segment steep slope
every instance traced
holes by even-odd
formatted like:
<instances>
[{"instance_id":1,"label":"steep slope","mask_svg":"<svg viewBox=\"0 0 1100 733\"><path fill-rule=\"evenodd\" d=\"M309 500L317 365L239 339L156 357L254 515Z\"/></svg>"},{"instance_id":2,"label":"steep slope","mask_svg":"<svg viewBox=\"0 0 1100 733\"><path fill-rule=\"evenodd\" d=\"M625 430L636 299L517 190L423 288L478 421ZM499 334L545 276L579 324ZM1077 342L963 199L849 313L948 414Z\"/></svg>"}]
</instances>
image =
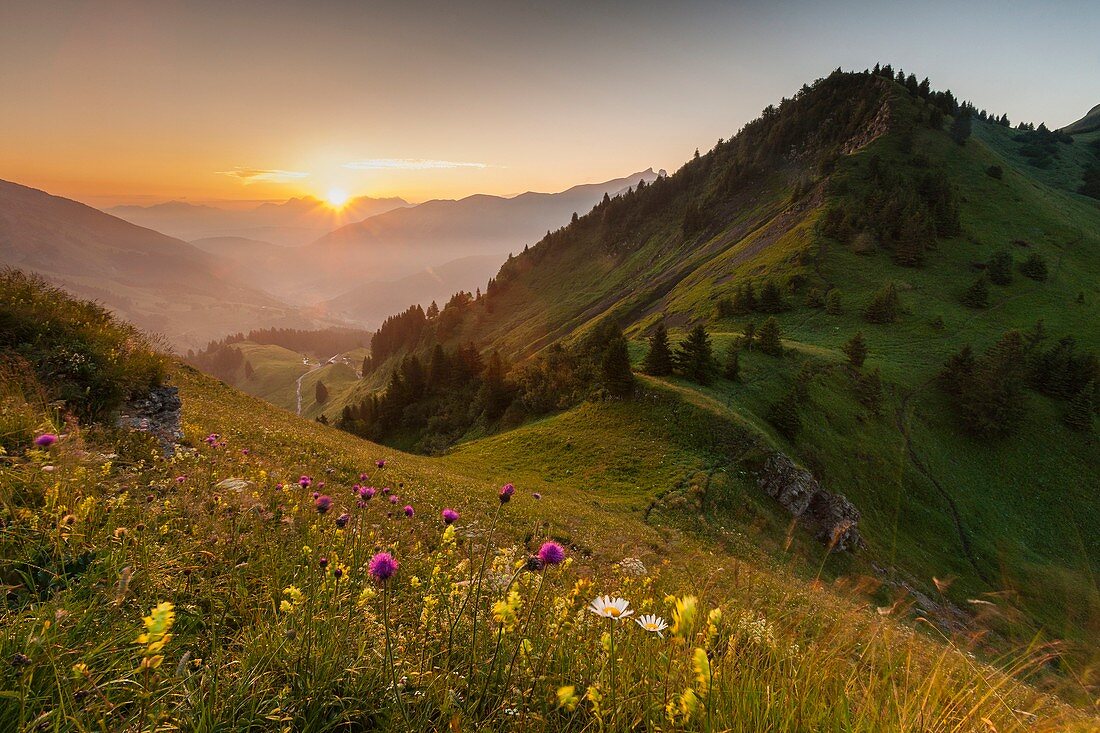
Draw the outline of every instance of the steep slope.
<instances>
[{"instance_id":1,"label":"steep slope","mask_svg":"<svg viewBox=\"0 0 1100 733\"><path fill-rule=\"evenodd\" d=\"M1074 639L1089 658L1100 635L1100 544L1100 510L1087 482L1100 455L1095 435L1067 428L1068 400L1036 387L1013 391L1014 409L984 437L966 428L958 399L937 385L946 361L968 344L981 356L1013 329L1044 337L1027 355L1028 363L1072 336L1084 370L1096 368L1082 353L1099 349L1100 208L1084 197L1045 183L1014 151L987 142L1002 134L975 121L976 135L953 141L939 104L962 116L966 111L936 92L926 98L878 75L837 73L794 96L671 177L604 204L506 263L480 300L459 299L422 325L360 388L359 396L384 386L405 352L418 353L427 365L432 345L472 342L518 360L513 387L520 395L493 420L475 422L467 438L534 416L531 388L556 377L550 366L525 371L533 354L549 365L562 361L551 345L580 344L610 321L627 331L637 368L653 326L662 318L677 339L695 324L705 324L721 352L742 342L749 322L775 318L785 340L782 358L743 349L740 381L700 386L678 377L658 380L800 461L827 487L847 496L859 509L867 556L905 582L974 610L969 601L989 592L1008 600L1022 627ZM424 406L415 403L402 414L374 413L394 424L393 444L416 445L409 432ZM843 345L860 330L870 353L865 366L848 367ZM901 312L886 319L867 313L878 292L898 295ZM738 295L749 285L759 294L772 285L773 303L741 308ZM993 263L1007 256L1007 281L991 282ZM1083 385L1077 386L1082 415L1092 409ZM1044 277L1024 265L1040 262ZM747 470L735 460L726 470Z\"/></svg>"},{"instance_id":2,"label":"steep slope","mask_svg":"<svg viewBox=\"0 0 1100 733\"><path fill-rule=\"evenodd\" d=\"M1061 131L1070 134L1081 134L1100 130L1100 105L1096 105L1082 118L1071 124L1061 128Z\"/></svg>"},{"instance_id":3,"label":"steep slope","mask_svg":"<svg viewBox=\"0 0 1100 733\"><path fill-rule=\"evenodd\" d=\"M394 210L336 230L293 254L300 266L301 277L316 289L323 282L329 293L349 290L361 280L391 280L412 274L426 266L435 266L470 255L496 255L502 259L508 252L517 252L549 230L565 224L574 212L586 211L606 194L614 194L643 180L651 182L657 175L650 169L630 176L601 183L576 186L559 193L526 193L510 198L486 195L475 195L459 200L434 200L404 209Z\"/></svg>"},{"instance_id":4,"label":"steep slope","mask_svg":"<svg viewBox=\"0 0 1100 733\"><path fill-rule=\"evenodd\" d=\"M176 347L196 346L224 333L262 325L306 325L312 321L269 294L247 286L227 274L223 261L186 243L130 223L78 203L13 183L0 181L0 263L37 272L84 296L98 299L145 330L163 335Z\"/></svg>"}]
</instances>

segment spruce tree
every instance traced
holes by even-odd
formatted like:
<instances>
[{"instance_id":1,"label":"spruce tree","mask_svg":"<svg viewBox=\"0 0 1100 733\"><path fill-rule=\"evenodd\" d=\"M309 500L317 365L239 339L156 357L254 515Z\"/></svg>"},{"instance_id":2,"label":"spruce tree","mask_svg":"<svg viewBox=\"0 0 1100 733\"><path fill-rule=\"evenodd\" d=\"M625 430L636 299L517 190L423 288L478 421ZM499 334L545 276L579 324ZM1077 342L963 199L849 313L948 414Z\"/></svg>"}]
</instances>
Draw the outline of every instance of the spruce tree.
<instances>
[{"instance_id":1,"label":"spruce tree","mask_svg":"<svg viewBox=\"0 0 1100 733\"><path fill-rule=\"evenodd\" d=\"M971 117L969 109L960 109L954 118L950 128L950 135L953 141L962 147L971 134Z\"/></svg>"},{"instance_id":2,"label":"spruce tree","mask_svg":"<svg viewBox=\"0 0 1100 733\"><path fill-rule=\"evenodd\" d=\"M964 292L961 298L961 302L968 307L979 309L988 307L989 299L989 289L986 276L983 274Z\"/></svg>"},{"instance_id":3,"label":"spruce tree","mask_svg":"<svg viewBox=\"0 0 1100 733\"><path fill-rule=\"evenodd\" d=\"M864 317L868 322L882 324L895 322L898 318L901 310L900 298L897 293L895 285L891 282L883 286L873 297L864 312Z\"/></svg>"},{"instance_id":4,"label":"spruce tree","mask_svg":"<svg viewBox=\"0 0 1100 733\"><path fill-rule=\"evenodd\" d=\"M787 439L792 440L796 437L801 428L801 421L798 411L798 402L796 394L792 391L771 406L766 416L767 420Z\"/></svg>"},{"instance_id":5,"label":"spruce tree","mask_svg":"<svg viewBox=\"0 0 1100 733\"><path fill-rule=\"evenodd\" d=\"M699 324L693 328L685 341L680 344L676 356L677 367L686 378L701 384L710 384L715 368L713 353L710 338L703 325Z\"/></svg>"},{"instance_id":6,"label":"spruce tree","mask_svg":"<svg viewBox=\"0 0 1100 733\"><path fill-rule=\"evenodd\" d=\"M1064 423L1073 430L1087 433L1092 431L1094 419L1096 382L1089 382L1071 401L1063 418Z\"/></svg>"},{"instance_id":7,"label":"spruce tree","mask_svg":"<svg viewBox=\"0 0 1100 733\"><path fill-rule=\"evenodd\" d=\"M758 303L754 289L751 283L742 283L735 292L733 303L734 313L742 315L757 311Z\"/></svg>"},{"instance_id":8,"label":"spruce tree","mask_svg":"<svg viewBox=\"0 0 1100 733\"><path fill-rule=\"evenodd\" d=\"M250 361L245 361L244 375L246 380L251 380L254 374L254 369Z\"/></svg>"},{"instance_id":9,"label":"spruce tree","mask_svg":"<svg viewBox=\"0 0 1100 733\"><path fill-rule=\"evenodd\" d=\"M1038 253L1033 252L1019 267L1020 271L1024 276L1036 281L1042 281L1046 280L1048 273L1047 266L1044 258Z\"/></svg>"},{"instance_id":10,"label":"spruce tree","mask_svg":"<svg viewBox=\"0 0 1100 733\"><path fill-rule=\"evenodd\" d=\"M630 362L626 339L621 334L611 339L604 354L601 365L601 371L603 384L606 390L611 394L618 397L628 397L633 393L635 382Z\"/></svg>"},{"instance_id":11,"label":"spruce tree","mask_svg":"<svg viewBox=\"0 0 1100 733\"><path fill-rule=\"evenodd\" d=\"M768 279L761 288L759 299L759 309L766 313L776 313L781 312L786 309L786 304L784 300L780 289L774 281Z\"/></svg>"},{"instance_id":12,"label":"spruce tree","mask_svg":"<svg viewBox=\"0 0 1100 733\"><path fill-rule=\"evenodd\" d=\"M1006 251L1002 250L994 254L987 263L986 271L991 282L998 285L1007 285L1011 283L1012 279L1012 274L1013 260L1010 254Z\"/></svg>"},{"instance_id":13,"label":"spruce tree","mask_svg":"<svg viewBox=\"0 0 1100 733\"><path fill-rule=\"evenodd\" d=\"M747 350L751 351L755 341L757 329L755 323L751 321L743 328L743 334L740 340L741 346Z\"/></svg>"},{"instance_id":14,"label":"spruce tree","mask_svg":"<svg viewBox=\"0 0 1100 733\"><path fill-rule=\"evenodd\" d=\"M861 369L865 361L868 351L862 332L860 330L842 346L842 350L848 358L849 363L857 372Z\"/></svg>"},{"instance_id":15,"label":"spruce tree","mask_svg":"<svg viewBox=\"0 0 1100 733\"><path fill-rule=\"evenodd\" d=\"M880 371L876 368L858 376L856 385L858 401L876 417L880 414L883 397L883 390Z\"/></svg>"},{"instance_id":16,"label":"spruce tree","mask_svg":"<svg viewBox=\"0 0 1100 733\"><path fill-rule=\"evenodd\" d=\"M825 311L830 315L843 315L843 310L842 295L839 289L833 288L827 292L825 303Z\"/></svg>"},{"instance_id":17,"label":"spruce tree","mask_svg":"<svg viewBox=\"0 0 1100 733\"><path fill-rule=\"evenodd\" d=\"M673 373L673 356L668 337L667 331L663 323L659 323L649 339L649 349L643 361L643 372L652 376L667 376Z\"/></svg>"},{"instance_id":18,"label":"spruce tree","mask_svg":"<svg viewBox=\"0 0 1100 733\"><path fill-rule=\"evenodd\" d=\"M318 380L315 385L315 402L322 405L326 403L329 397L329 393L327 388L321 380Z\"/></svg>"},{"instance_id":19,"label":"spruce tree","mask_svg":"<svg viewBox=\"0 0 1100 733\"><path fill-rule=\"evenodd\" d=\"M778 320L774 317L769 317L761 326L756 335L757 348L764 353L773 356L782 356L783 352L783 347L781 341L781 330Z\"/></svg>"},{"instance_id":20,"label":"spruce tree","mask_svg":"<svg viewBox=\"0 0 1100 733\"><path fill-rule=\"evenodd\" d=\"M723 374L724 378L730 381L739 381L740 371L739 356L740 352L735 343L731 343L727 348L723 370Z\"/></svg>"}]
</instances>

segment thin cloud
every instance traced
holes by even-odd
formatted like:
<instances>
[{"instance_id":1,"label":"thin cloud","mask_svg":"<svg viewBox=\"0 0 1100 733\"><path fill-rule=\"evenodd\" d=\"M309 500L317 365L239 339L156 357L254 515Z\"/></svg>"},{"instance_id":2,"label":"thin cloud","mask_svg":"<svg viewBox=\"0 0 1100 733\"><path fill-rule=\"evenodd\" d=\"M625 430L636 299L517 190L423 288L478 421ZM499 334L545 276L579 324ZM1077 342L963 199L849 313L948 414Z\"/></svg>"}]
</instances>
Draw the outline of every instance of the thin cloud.
<instances>
[{"instance_id":1,"label":"thin cloud","mask_svg":"<svg viewBox=\"0 0 1100 733\"><path fill-rule=\"evenodd\" d=\"M482 169L491 167L487 164L478 162L461 162L431 159L409 158L380 158L354 161L343 164L343 168L358 170L422 170L467 168Z\"/></svg>"},{"instance_id":2,"label":"thin cloud","mask_svg":"<svg viewBox=\"0 0 1100 733\"><path fill-rule=\"evenodd\" d=\"M265 169L243 168L238 167L228 171L219 171L218 174L236 178L245 184L260 182L283 182L307 178L310 174L306 172L291 171L276 169Z\"/></svg>"}]
</instances>

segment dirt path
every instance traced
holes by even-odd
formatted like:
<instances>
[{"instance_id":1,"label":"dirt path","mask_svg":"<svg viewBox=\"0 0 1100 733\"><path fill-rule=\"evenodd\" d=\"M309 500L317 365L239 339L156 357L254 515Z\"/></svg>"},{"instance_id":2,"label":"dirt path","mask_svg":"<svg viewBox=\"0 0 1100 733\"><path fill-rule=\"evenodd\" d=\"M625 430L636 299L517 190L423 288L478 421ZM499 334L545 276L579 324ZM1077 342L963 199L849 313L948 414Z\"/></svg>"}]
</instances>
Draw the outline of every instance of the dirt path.
<instances>
[{"instance_id":1,"label":"dirt path","mask_svg":"<svg viewBox=\"0 0 1100 733\"><path fill-rule=\"evenodd\" d=\"M311 366L312 367L297 378L296 382L296 413L299 417L302 412L302 380L310 374L326 366L336 363L336 360L344 354L339 353L334 355L327 360Z\"/></svg>"}]
</instances>

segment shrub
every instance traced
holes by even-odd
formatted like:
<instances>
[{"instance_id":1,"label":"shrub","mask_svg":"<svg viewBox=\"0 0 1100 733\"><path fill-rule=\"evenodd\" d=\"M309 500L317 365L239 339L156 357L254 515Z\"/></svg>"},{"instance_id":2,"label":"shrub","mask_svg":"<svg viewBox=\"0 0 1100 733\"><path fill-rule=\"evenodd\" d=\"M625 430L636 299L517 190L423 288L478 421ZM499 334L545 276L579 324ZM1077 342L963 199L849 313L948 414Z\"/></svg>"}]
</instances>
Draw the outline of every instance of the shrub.
<instances>
[{"instance_id":1,"label":"shrub","mask_svg":"<svg viewBox=\"0 0 1100 733\"><path fill-rule=\"evenodd\" d=\"M798 401L797 394L792 390L777 402L773 404L766 415L766 419L787 439L793 440L801 430L802 423L798 411Z\"/></svg>"},{"instance_id":2,"label":"shrub","mask_svg":"<svg viewBox=\"0 0 1100 733\"><path fill-rule=\"evenodd\" d=\"M868 350L862 332L858 332L842 346L842 350L848 358L849 364L857 371L861 369L867 356Z\"/></svg>"},{"instance_id":3,"label":"shrub","mask_svg":"<svg viewBox=\"0 0 1100 733\"><path fill-rule=\"evenodd\" d=\"M1019 269L1024 276L1036 281L1045 281L1048 275L1048 271L1045 259L1038 253L1032 252L1029 257L1020 264Z\"/></svg>"},{"instance_id":4,"label":"shrub","mask_svg":"<svg viewBox=\"0 0 1100 733\"><path fill-rule=\"evenodd\" d=\"M781 340L781 331L779 323L777 319L773 317L769 317L760 327L756 334L756 343L759 350L764 353L773 356L782 356L783 352L783 348Z\"/></svg>"},{"instance_id":5,"label":"shrub","mask_svg":"<svg viewBox=\"0 0 1100 733\"><path fill-rule=\"evenodd\" d=\"M1010 253L1004 250L1001 250L993 255L987 263L986 272L991 282L998 285L1007 285L1012 282L1013 259Z\"/></svg>"},{"instance_id":6,"label":"shrub","mask_svg":"<svg viewBox=\"0 0 1100 733\"><path fill-rule=\"evenodd\" d=\"M844 311L843 307L841 290L834 288L827 293L825 304L826 313L833 315L842 315Z\"/></svg>"},{"instance_id":7,"label":"shrub","mask_svg":"<svg viewBox=\"0 0 1100 733\"><path fill-rule=\"evenodd\" d=\"M864 311L864 317L868 322L881 324L895 322L901 313L901 303L895 286L892 282L885 285L877 291Z\"/></svg>"},{"instance_id":8,"label":"shrub","mask_svg":"<svg viewBox=\"0 0 1100 733\"><path fill-rule=\"evenodd\" d=\"M127 399L160 383L165 375L165 359L154 350L147 339L133 326L116 320L107 310L94 303L75 299L41 279L14 269L0 270L0 355L24 359L51 398L63 401L66 407L82 419L100 419L108 415Z\"/></svg>"},{"instance_id":9,"label":"shrub","mask_svg":"<svg viewBox=\"0 0 1100 733\"><path fill-rule=\"evenodd\" d=\"M970 286L964 292L961 297L961 302L968 307L979 309L988 307L989 295L988 281L984 273Z\"/></svg>"},{"instance_id":10,"label":"shrub","mask_svg":"<svg viewBox=\"0 0 1100 733\"><path fill-rule=\"evenodd\" d=\"M990 165L986 170L987 175L995 179L999 180L1003 178L1003 170L1001 166L995 165Z\"/></svg>"}]
</instances>

